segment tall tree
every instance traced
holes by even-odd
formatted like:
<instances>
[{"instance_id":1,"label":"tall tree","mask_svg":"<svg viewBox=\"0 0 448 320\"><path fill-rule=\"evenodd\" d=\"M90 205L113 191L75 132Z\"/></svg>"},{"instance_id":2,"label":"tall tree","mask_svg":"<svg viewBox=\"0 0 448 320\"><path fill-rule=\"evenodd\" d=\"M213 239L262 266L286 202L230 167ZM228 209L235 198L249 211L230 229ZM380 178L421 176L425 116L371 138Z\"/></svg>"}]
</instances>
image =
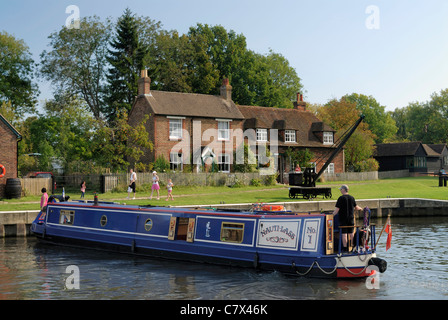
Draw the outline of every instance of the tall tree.
<instances>
[{"instance_id":1,"label":"tall tree","mask_svg":"<svg viewBox=\"0 0 448 320\"><path fill-rule=\"evenodd\" d=\"M149 48L141 39L138 30L138 21L129 8L127 8L122 16L119 18L116 29L116 37L109 43L112 48L109 52L107 59L111 66L107 76L108 81L107 114L107 118L111 120L115 119L118 110L130 111L138 89L137 81L143 68L143 64L145 57L149 52Z\"/></svg>"},{"instance_id":2,"label":"tall tree","mask_svg":"<svg viewBox=\"0 0 448 320\"><path fill-rule=\"evenodd\" d=\"M88 107L96 119L100 119L103 111L103 97L105 74L104 64L106 64L107 42L110 37L110 21L101 22L97 16L92 17L86 17L81 20L79 29L69 29L65 26L58 32L53 33L49 36L51 51L43 51L41 55L41 66L40 71L42 76L53 83L54 86L57 90L56 94L63 92L68 92L85 100Z\"/></svg>"},{"instance_id":3,"label":"tall tree","mask_svg":"<svg viewBox=\"0 0 448 320\"><path fill-rule=\"evenodd\" d=\"M433 93L430 100L425 102L412 102L405 108L393 110L392 116L395 120L399 129L397 136L397 141L420 141L427 144L448 143L448 89L444 89L437 93Z\"/></svg>"},{"instance_id":4,"label":"tall tree","mask_svg":"<svg viewBox=\"0 0 448 320\"><path fill-rule=\"evenodd\" d=\"M398 130L394 121L390 114L385 111L385 106L381 106L374 97L361 94L353 93L352 94L344 96L345 100L349 102L356 103L356 109L366 116L365 122L369 124L369 127L372 132L376 136L375 141L377 143L382 143L386 141L394 136Z\"/></svg>"},{"instance_id":5,"label":"tall tree","mask_svg":"<svg viewBox=\"0 0 448 320\"><path fill-rule=\"evenodd\" d=\"M152 149L153 145L149 138L149 134L145 128L145 124L149 118L147 114L140 122L135 125L128 124L128 114L126 110L118 110L114 122L114 126L109 126L104 122L97 122L98 126L95 132L92 145L92 149L95 155L95 159L101 166L115 170L124 170L129 166L130 162L138 162L140 158L143 154L145 149Z\"/></svg>"},{"instance_id":6,"label":"tall tree","mask_svg":"<svg viewBox=\"0 0 448 320\"><path fill-rule=\"evenodd\" d=\"M350 170L361 171L369 171L377 169L377 162L371 158L374 150L374 141L375 135L369 130L369 126L366 122L362 122L345 146L346 167ZM347 101L344 96L339 100L333 99L323 106L319 107L317 110L318 117L337 131L337 136L342 136L355 122L359 117L361 113L356 107L356 103ZM365 164L370 164L369 166Z\"/></svg>"},{"instance_id":7,"label":"tall tree","mask_svg":"<svg viewBox=\"0 0 448 320\"><path fill-rule=\"evenodd\" d=\"M265 55L255 53L247 48L246 39L242 34L236 34L233 30L228 31L222 26L211 26L198 24L190 28L188 36L194 47L194 56L190 69L192 73L191 85L194 92L203 93L218 93L222 78L228 77L233 88L232 99L239 104L261 105L268 107L292 107L292 102L298 92L304 89L295 70L289 64L288 60L281 55L272 51Z\"/></svg>"},{"instance_id":8,"label":"tall tree","mask_svg":"<svg viewBox=\"0 0 448 320\"><path fill-rule=\"evenodd\" d=\"M150 76L152 80L151 85L153 89L174 92L194 92L191 86L190 77L191 72L190 68L193 52L193 48L187 36L181 35L176 31L162 31L157 36L157 45L151 51L150 55L146 57L149 59L150 72Z\"/></svg>"},{"instance_id":9,"label":"tall tree","mask_svg":"<svg viewBox=\"0 0 448 320\"><path fill-rule=\"evenodd\" d=\"M36 84L33 80L33 74L35 65L28 47L23 40L17 40L14 36L2 31L0 33L0 106L4 103L9 103L12 108L18 116L23 116L26 112L31 113L35 112L35 106L37 102L38 89Z\"/></svg>"}]
</instances>

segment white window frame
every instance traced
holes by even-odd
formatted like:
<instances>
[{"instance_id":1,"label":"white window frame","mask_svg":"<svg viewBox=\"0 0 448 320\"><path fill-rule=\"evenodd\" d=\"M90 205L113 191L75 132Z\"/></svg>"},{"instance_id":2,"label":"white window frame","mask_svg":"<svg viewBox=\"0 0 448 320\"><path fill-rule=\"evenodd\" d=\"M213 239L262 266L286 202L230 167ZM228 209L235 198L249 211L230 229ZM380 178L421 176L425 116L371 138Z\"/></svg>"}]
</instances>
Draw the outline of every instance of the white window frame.
<instances>
[{"instance_id":1,"label":"white window frame","mask_svg":"<svg viewBox=\"0 0 448 320\"><path fill-rule=\"evenodd\" d=\"M295 143L296 141L296 131L294 130L285 130L285 143Z\"/></svg>"},{"instance_id":2,"label":"white window frame","mask_svg":"<svg viewBox=\"0 0 448 320\"><path fill-rule=\"evenodd\" d=\"M180 154L180 157L178 153L170 153L170 169L173 171L183 172L183 154Z\"/></svg>"},{"instance_id":3,"label":"white window frame","mask_svg":"<svg viewBox=\"0 0 448 320\"><path fill-rule=\"evenodd\" d=\"M333 145L334 143L334 137L333 132L323 132L323 144L326 145Z\"/></svg>"},{"instance_id":4,"label":"white window frame","mask_svg":"<svg viewBox=\"0 0 448 320\"><path fill-rule=\"evenodd\" d=\"M172 140L182 140L183 136L183 118L178 118L172 117L169 118L169 139Z\"/></svg>"},{"instance_id":5,"label":"white window frame","mask_svg":"<svg viewBox=\"0 0 448 320\"><path fill-rule=\"evenodd\" d=\"M216 119L218 123L218 141L229 141L230 139L230 124L231 120L220 119Z\"/></svg>"},{"instance_id":6,"label":"white window frame","mask_svg":"<svg viewBox=\"0 0 448 320\"><path fill-rule=\"evenodd\" d=\"M268 129L257 128L256 131L256 137L257 141L266 142L268 141Z\"/></svg>"},{"instance_id":7,"label":"white window frame","mask_svg":"<svg viewBox=\"0 0 448 320\"><path fill-rule=\"evenodd\" d=\"M231 158L229 154L220 154L218 157L218 166L219 172L228 173L230 173L230 164L231 166L230 160ZM222 166L226 166L226 170L222 170Z\"/></svg>"},{"instance_id":8,"label":"white window frame","mask_svg":"<svg viewBox=\"0 0 448 320\"><path fill-rule=\"evenodd\" d=\"M334 163L330 163L326 169L325 169L324 173L333 174L335 173L334 167Z\"/></svg>"}]
</instances>

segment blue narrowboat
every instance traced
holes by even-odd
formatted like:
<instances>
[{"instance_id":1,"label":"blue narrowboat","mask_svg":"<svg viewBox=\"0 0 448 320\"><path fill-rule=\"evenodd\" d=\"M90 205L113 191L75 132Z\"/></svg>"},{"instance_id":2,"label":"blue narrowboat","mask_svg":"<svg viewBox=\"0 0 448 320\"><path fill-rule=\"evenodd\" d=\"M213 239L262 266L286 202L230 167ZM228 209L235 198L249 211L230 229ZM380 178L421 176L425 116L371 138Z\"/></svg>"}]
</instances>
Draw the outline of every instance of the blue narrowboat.
<instances>
[{"instance_id":1,"label":"blue narrowboat","mask_svg":"<svg viewBox=\"0 0 448 320\"><path fill-rule=\"evenodd\" d=\"M51 203L37 217L31 227L31 231L41 240L49 243L106 250L144 256L253 268L261 270L276 270L283 273L303 276L340 278L367 277L377 271L384 272L386 268L385 261L376 257L375 248L375 234L374 225L367 238L358 236L351 252L341 252L338 237L339 230L332 214L238 210L192 209L168 207L138 206L101 202L66 201L61 197L62 201Z\"/></svg>"}]
</instances>

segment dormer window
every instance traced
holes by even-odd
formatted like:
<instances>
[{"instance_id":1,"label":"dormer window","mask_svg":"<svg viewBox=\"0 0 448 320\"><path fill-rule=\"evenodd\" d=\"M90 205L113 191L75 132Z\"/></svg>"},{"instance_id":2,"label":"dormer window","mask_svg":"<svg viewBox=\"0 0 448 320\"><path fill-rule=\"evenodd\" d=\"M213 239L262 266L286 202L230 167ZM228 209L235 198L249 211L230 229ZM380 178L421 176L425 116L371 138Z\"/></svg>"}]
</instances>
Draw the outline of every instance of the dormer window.
<instances>
[{"instance_id":1,"label":"dormer window","mask_svg":"<svg viewBox=\"0 0 448 320\"><path fill-rule=\"evenodd\" d=\"M288 143L295 143L296 141L296 131L294 130L285 130L285 142Z\"/></svg>"},{"instance_id":2,"label":"dormer window","mask_svg":"<svg viewBox=\"0 0 448 320\"><path fill-rule=\"evenodd\" d=\"M265 142L268 141L268 130L266 129L256 129L257 141Z\"/></svg>"},{"instance_id":3,"label":"dormer window","mask_svg":"<svg viewBox=\"0 0 448 320\"><path fill-rule=\"evenodd\" d=\"M333 132L323 132L323 144L326 145L330 145L334 144Z\"/></svg>"}]
</instances>

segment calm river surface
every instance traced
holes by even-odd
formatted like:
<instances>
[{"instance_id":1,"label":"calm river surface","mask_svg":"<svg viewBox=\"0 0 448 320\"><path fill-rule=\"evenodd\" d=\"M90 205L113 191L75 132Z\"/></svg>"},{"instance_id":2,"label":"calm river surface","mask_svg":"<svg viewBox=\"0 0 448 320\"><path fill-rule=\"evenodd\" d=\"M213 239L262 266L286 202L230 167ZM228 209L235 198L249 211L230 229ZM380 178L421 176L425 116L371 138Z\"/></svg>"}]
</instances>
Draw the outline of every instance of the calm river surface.
<instances>
[{"instance_id":1,"label":"calm river surface","mask_svg":"<svg viewBox=\"0 0 448 320\"><path fill-rule=\"evenodd\" d=\"M366 289L365 280L327 280L291 277L276 273L262 273L251 270L139 258L88 250L67 248L40 244L33 238L14 238L0 239L0 299L29 300L113 299L202 300L253 300L340 299L349 300L354 299L385 300L402 299L406 300L421 299L448 300L448 218L394 218L392 222L393 237L391 250L385 252L385 238L384 234L377 250L378 256L388 261L388 270L380 276L380 289ZM79 268L79 289L66 289L66 280L73 273L68 267L73 265ZM381 225L386 221L378 220L376 224ZM379 225L377 232L377 237L381 229Z\"/></svg>"}]
</instances>

